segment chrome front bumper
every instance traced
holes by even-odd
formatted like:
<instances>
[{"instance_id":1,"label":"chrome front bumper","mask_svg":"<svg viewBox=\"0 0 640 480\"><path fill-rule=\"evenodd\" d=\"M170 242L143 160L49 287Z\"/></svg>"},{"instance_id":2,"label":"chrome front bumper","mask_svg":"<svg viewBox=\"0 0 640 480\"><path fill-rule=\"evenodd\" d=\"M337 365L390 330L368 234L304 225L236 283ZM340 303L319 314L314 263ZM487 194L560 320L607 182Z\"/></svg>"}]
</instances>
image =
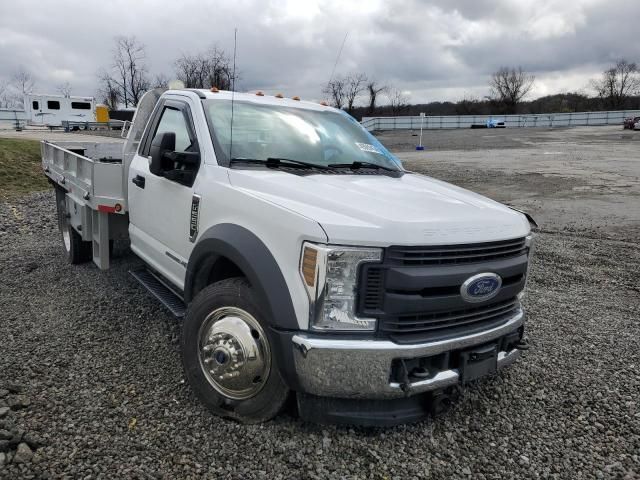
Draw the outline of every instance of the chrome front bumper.
<instances>
[{"instance_id":1,"label":"chrome front bumper","mask_svg":"<svg viewBox=\"0 0 640 480\"><path fill-rule=\"evenodd\" d=\"M450 339L419 344L403 345L385 340L343 340L298 334L293 336L295 370L300 384L305 392L314 395L327 397L375 399L396 398L406 396L400 384L390 381L392 360L434 356L446 352L468 348L497 339L514 331L524 324L524 312L520 308L517 313L505 323L495 328L474 334ZM410 395L444 388L455 385L460 381L460 372L456 369L440 370L430 378L410 383ZM514 362L521 354L520 350L499 351L497 362L498 370Z\"/></svg>"}]
</instances>

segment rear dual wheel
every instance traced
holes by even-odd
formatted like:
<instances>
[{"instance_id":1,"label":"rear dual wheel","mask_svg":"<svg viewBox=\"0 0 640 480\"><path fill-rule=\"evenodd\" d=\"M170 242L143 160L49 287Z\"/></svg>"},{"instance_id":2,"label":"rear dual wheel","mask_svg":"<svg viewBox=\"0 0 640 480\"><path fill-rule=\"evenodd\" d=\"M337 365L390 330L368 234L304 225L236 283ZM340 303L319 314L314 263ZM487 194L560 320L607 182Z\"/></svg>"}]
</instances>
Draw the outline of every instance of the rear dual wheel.
<instances>
[{"instance_id":1,"label":"rear dual wheel","mask_svg":"<svg viewBox=\"0 0 640 480\"><path fill-rule=\"evenodd\" d=\"M192 302L183 325L182 338L182 359L187 378L199 400L211 411L217 415L248 423L256 423L269 420L279 413L287 399L289 391L280 376L276 359L272 350L263 316L264 308L253 289L244 278L232 278L217 282L203 289Z\"/></svg>"},{"instance_id":2,"label":"rear dual wheel","mask_svg":"<svg viewBox=\"0 0 640 480\"><path fill-rule=\"evenodd\" d=\"M83 241L81 236L71 225L69 221L70 215L68 211L66 199L66 191L57 188L56 192L57 212L59 229L61 236L63 248L68 260L72 264L78 264L86 262L92 259L92 246L91 242Z\"/></svg>"}]
</instances>

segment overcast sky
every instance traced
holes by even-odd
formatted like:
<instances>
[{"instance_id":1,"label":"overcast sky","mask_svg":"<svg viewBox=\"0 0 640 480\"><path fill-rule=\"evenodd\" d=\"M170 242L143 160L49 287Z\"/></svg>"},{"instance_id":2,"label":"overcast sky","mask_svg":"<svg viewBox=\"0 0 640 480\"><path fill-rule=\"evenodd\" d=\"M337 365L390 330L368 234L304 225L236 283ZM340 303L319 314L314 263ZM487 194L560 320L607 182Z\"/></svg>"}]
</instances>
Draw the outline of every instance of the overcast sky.
<instances>
[{"instance_id":1,"label":"overcast sky","mask_svg":"<svg viewBox=\"0 0 640 480\"><path fill-rule=\"evenodd\" d=\"M114 35L134 35L147 46L147 61L150 73L164 73L174 79L173 60L183 52L195 52L215 44L232 53L234 26L238 28L237 65L242 77L240 90L263 90L319 100L323 84L328 80L345 33L349 33L335 73L360 72L407 92L412 102L461 99L465 94L481 97L488 93L487 79L500 65L520 65L537 76L531 98L563 91L587 91L589 80L621 56L640 63L640 1L614 0L434 0L341 1L337 0L248 0L216 1L212 0L146 1L137 0L67 1L0 0L0 78L7 77L21 65L37 78L36 92L52 93L59 84L69 80L75 95L95 95L97 87L96 72L109 64Z\"/></svg>"}]
</instances>

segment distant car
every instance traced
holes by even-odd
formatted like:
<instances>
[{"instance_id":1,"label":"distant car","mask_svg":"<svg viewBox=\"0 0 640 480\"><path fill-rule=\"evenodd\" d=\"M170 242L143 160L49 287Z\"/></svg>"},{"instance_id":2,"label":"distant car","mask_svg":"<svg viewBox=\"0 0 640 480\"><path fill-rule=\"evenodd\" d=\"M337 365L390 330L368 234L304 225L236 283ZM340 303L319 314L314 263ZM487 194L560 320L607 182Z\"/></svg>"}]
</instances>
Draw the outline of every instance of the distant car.
<instances>
[{"instance_id":1,"label":"distant car","mask_svg":"<svg viewBox=\"0 0 640 480\"><path fill-rule=\"evenodd\" d=\"M501 121L493 119L488 119L486 122L486 127L489 128L505 128L505 124L504 121Z\"/></svg>"},{"instance_id":2,"label":"distant car","mask_svg":"<svg viewBox=\"0 0 640 480\"><path fill-rule=\"evenodd\" d=\"M636 130L640 130L640 119L638 119L638 120L634 125L633 129Z\"/></svg>"},{"instance_id":3,"label":"distant car","mask_svg":"<svg viewBox=\"0 0 640 480\"><path fill-rule=\"evenodd\" d=\"M626 129L638 129L637 124L640 120L640 116L635 116L637 117L628 117L624 119L623 124L623 128Z\"/></svg>"}]
</instances>

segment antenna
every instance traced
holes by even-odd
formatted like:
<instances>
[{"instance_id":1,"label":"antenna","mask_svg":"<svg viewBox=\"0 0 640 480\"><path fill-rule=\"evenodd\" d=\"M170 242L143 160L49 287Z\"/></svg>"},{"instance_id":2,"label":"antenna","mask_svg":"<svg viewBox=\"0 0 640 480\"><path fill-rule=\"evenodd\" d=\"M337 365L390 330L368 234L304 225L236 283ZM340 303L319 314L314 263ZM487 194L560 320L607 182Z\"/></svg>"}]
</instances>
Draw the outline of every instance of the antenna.
<instances>
[{"instance_id":1,"label":"antenna","mask_svg":"<svg viewBox=\"0 0 640 480\"><path fill-rule=\"evenodd\" d=\"M234 30L234 42L233 63L232 80L231 78L232 86L231 112L230 129L230 137L229 160L232 160L233 132L234 105L235 90L236 68L236 61L237 39L237 26Z\"/></svg>"},{"instance_id":2,"label":"antenna","mask_svg":"<svg viewBox=\"0 0 640 480\"><path fill-rule=\"evenodd\" d=\"M339 60L348 35L348 30L345 34L344 38L337 55L329 80L328 84L330 84L332 80Z\"/></svg>"}]
</instances>

